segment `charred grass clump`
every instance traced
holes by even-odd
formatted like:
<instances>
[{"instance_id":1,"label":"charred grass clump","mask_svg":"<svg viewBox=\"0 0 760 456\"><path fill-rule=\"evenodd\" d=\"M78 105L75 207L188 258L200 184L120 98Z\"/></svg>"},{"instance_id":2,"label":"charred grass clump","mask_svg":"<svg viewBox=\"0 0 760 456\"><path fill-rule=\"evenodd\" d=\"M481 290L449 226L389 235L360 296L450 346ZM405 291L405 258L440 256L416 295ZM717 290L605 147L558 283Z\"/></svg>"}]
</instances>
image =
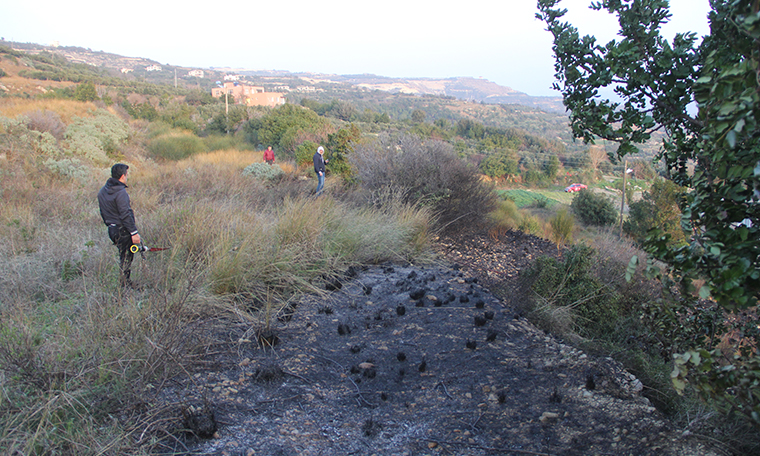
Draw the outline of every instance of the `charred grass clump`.
<instances>
[{"instance_id":1,"label":"charred grass clump","mask_svg":"<svg viewBox=\"0 0 760 456\"><path fill-rule=\"evenodd\" d=\"M16 197L0 208L0 253L5 260L0 264L0 454L150 454L184 426L181 403L157 410L150 405L166 380L177 375L191 376L199 358L211 345L229 337L230 327L248 328L239 337L258 337L261 343L276 344L278 319L292 311L302 293L325 293L325 278L341 275L352 265L390 261L425 261L434 227L431 210L389 195L382 206L360 205L325 195L318 199L308 196L312 186L287 175L276 185L266 185L241 171L254 160L229 151L217 151L213 157L198 153L181 162L154 163L137 160L130 165L130 195L145 245L170 249L136 256L131 274L139 289L118 288L118 259L102 225L94 196L107 177L106 169L90 168L91 181L83 183L62 177L34 180L28 191L46 195L45 199ZM2 179L0 183L2 194L13 194L15 186L34 179L32 170L24 179ZM24 174L22 165L12 172Z\"/></svg>"}]
</instances>

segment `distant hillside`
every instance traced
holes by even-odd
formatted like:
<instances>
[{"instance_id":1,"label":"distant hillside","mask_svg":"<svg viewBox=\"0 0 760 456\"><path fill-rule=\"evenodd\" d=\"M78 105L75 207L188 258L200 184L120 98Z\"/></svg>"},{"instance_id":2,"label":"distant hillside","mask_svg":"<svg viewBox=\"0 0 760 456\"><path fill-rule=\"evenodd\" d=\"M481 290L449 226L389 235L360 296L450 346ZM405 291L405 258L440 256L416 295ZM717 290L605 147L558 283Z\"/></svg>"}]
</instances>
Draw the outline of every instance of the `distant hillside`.
<instances>
[{"instance_id":1,"label":"distant hillside","mask_svg":"<svg viewBox=\"0 0 760 456\"><path fill-rule=\"evenodd\" d=\"M491 81L479 78L465 77L438 79L421 78L415 79L391 78L382 78L371 75L350 75L336 77L336 80L348 82L359 87L394 92L422 94L431 94L449 96L468 101L483 102L490 104L519 104L555 112L565 112L561 97L534 97L507 87L501 86Z\"/></svg>"},{"instance_id":2,"label":"distant hillside","mask_svg":"<svg viewBox=\"0 0 760 456\"><path fill-rule=\"evenodd\" d=\"M31 43L19 43L2 40L0 44L13 50L35 55L46 53L62 57L67 61L73 64L86 65L103 73L129 81L140 80L148 83L159 84L175 84L175 75L180 81L184 80L184 86L210 91L211 87L215 86L215 81L223 77L225 73L212 70L204 70L205 78L198 78L188 75L194 68L175 66L167 64L161 64L157 61L141 57L127 57L111 53L73 46L48 46ZM160 69L151 71L150 67Z\"/></svg>"},{"instance_id":3,"label":"distant hillside","mask_svg":"<svg viewBox=\"0 0 760 456\"><path fill-rule=\"evenodd\" d=\"M369 74L355 75L343 75L304 73L291 73L284 71L273 71L224 68L216 68L217 71L223 70L249 76L260 77L299 78L315 83L344 83L363 90L378 90L383 92L419 95L433 95L453 97L461 100L491 104L517 104L563 114L565 110L561 97L534 97L507 87L501 86L489 80L469 77L462 77L442 79L424 78L393 78Z\"/></svg>"},{"instance_id":4,"label":"distant hillside","mask_svg":"<svg viewBox=\"0 0 760 456\"><path fill-rule=\"evenodd\" d=\"M97 67L102 67L116 69L127 68L132 70L158 64L159 62L145 58L137 57L125 57L120 55L73 46L47 46L31 43L22 43L2 41L0 44L6 45L16 50L20 50L32 54L37 54L41 52L48 52L62 56L72 63L77 63L88 64Z\"/></svg>"}]
</instances>

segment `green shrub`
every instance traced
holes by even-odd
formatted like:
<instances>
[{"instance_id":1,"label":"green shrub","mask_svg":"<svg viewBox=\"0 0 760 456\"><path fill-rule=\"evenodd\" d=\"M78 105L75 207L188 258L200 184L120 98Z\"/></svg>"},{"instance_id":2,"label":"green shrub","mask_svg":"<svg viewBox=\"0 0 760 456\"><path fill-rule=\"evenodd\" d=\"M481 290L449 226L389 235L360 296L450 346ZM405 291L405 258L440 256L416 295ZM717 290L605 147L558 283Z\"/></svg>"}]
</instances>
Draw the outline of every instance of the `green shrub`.
<instances>
[{"instance_id":1,"label":"green shrub","mask_svg":"<svg viewBox=\"0 0 760 456\"><path fill-rule=\"evenodd\" d=\"M489 232L494 236L502 235L508 231L517 227L521 216L515 203L511 200L502 200L498 202L496 210L488 214L488 220L490 225Z\"/></svg>"},{"instance_id":2,"label":"green shrub","mask_svg":"<svg viewBox=\"0 0 760 456\"><path fill-rule=\"evenodd\" d=\"M49 170L55 174L78 180L79 182L83 184L88 182L90 175L88 167L82 165L80 161L75 158L67 158L59 160L51 158L44 162L44 164Z\"/></svg>"},{"instance_id":3,"label":"green shrub","mask_svg":"<svg viewBox=\"0 0 760 456\"><path fill-rule=\"evenodd\" d=\"M526 213L521 216L518 226L518 229L523 232L529 234L540 236L543 232L540 220L537 217L527 213Z\"/></svg>"},{"instance_id":4,"label":"green shrub","mask_svg":"<svg viewBox=\"0 0 760 456\"><path fill-rule=\"evenodd\" d=\"M79 159L64 151L59 145L58 141L49 130L57 134L62 134L60 119L45 112L38 111L29 118L20 116L16 119L11 119L0 117L0 151L9 155L10 161L26 174L40 173L46 170L58 176L75 179L81 183L85 183L90 179L91 169ZM96 138L89 137L83 135L76 144L83 145L85 141L96 142Z\"/></svg>"},{"instance_id":5,"label":"green shrub","mask_svg":"<svg viewBox=\"0 0 760 456\"><path fill-rule=\"evenodd\" d=\"M284 172L278 164L271 165L264 163L253 163L245 168L243 171L243 176L251 176L260 180L273 181L283 176Z\"/></svg>"},{"instance_id":6,"label":"green shrub","mask_svg":"<svg viewBox=\"0 0 760 456\"><path fill-rule=\"evenodd\" d=\"M129 137L130 130L128 124L115 115L105 110L100 109L91 117L82 118L76 117L66 130L65 137L68 141L68 150L78 157L82 156L100 165L109 164L114 160L120 147Z\"/></svg>"},{"instance_id":7,"label":"green shrub","mask_svg":"<svg viewBox=\"0 0 760 456\"><path fill-rule=\"evenodd\" d=\"M612 333L622 310L619 305L620 297L618 292L602 283L591 273L594 263L595 251L590 247L582 245L575 245L564 255L564 262L544 255L536 260L526 272L526 276L532 283L531 288L536 297L532 312L538 321L548 329L569 335L576 333L583 337L601 337Z\"/></svg>"},{"instance_id":8,"label":"green shrub","mask_svg":"<svg viewBox=\"0 0 760 456\"><path fill-rule=\"evenodd\" d=\"M305 141L296 148L295 153L296 164L299 166L310 166L313 162L313 157L316 152L319 145L312 141L308 140Z\"/></svg>"},{"instance_id":9,"label":"green shrub","mask_svg":"<svg viewBox=\"0 0 760 456\"><path fill-rule=\"evenodd\" d=\"M148 102L138 103L133 105L126 99L119 105L131 116L136 119L143 119L153 123L158 117L158 112L152 104Z\"/></svg>"},{"instance_id":10,"label":"green shrub","mask_svg":"<svg viewBox=\"0 0 760 456\"><path fill-rule=\"evenodd\" d=\"M192 120L187 118L181 118L173 120L172 124L174 128L186 130L191 132L197 135L200 130L199 126Z\"/></svg>"},{"instance_id":11,"label":"green shrub","mask_svg":"<svg viewBox=\"0 0 760 456\"><path fill-rule=\"evenodd\" d=\"M147 136L148 139L152 139L154 138L172 133L176 134L185 133L181 130L174 129L170 123L165 122L161 120L156 121L152 122L148 125Z\"/></svg>"},{"instance_id":12,"label":"green shrub","mask_svg":"<svg viewBox=\"0 0 760 456\"><path fill-rule=\"evenodd\" d=\"M0 116L0 152L4 153L11 163L16 162L20 164L26 161L32 161L36 154L34 153L37 147L34 137L40 137L40 132L30 132L27 126L24 118L9 118Z\"/></svg>"},{"instance_id":13,"label":"green shrub","mask_svg":"<svg viewBox=\"0 0 760 456\"><path fill-rule=\"evenodd\" d=\"M519 158L514 150L505 149L487 156L483 160L480 164L480 169L485 175L496 179L507 178L517 174L519 171L518 164Z\"/></svg>"},{"instance_id":14,"label":"green shrub","mask_svg":"<svg viewBox=\"0 0 760 456\"><path fill-rule=\"evenodd\" d=\"M523 173L523 180L526 184L535 186L540 187L544 187L548 186L552 181L547 177L545 173L538 169L531 168Z\"/></svg>"},{"instance_id":15,"label":"green shrub","mask_svg":"<svg viewBox=\"0 0 760 456\"><path fill-rule=\"evenodd\" d=\"M575 215L585 224L589 225L604 226L614 224L618 218L618 214L612 201L604 195L595 193L588 189L584 189L576 194L571 204L571 208Z\"/></svg>"},{"instance_id":16,"label":"green shrub","mask_svg":"<svg viewBox=\"0 0 760 456\"><path fill-rule=\"evenodd\" d=\"M155 158L169 160L180 160L201 152L205 152L207 149L202 139L194 135L185 133L172 133L165 135L156 137L150 140L147 145L148 152Z\"/></svg>"},{"instance_id":17,"label":"green shrub","mask_svg":"<svg viewBox=\"0 0 760 456\"><path fill-rule=\"evenodd\" d=\"M549 203L549 199L543 195L539 195L536 199L534 203L534 207L541 209L548 207Z\"/></svg>"},{"instance_id":18,"label":"green shrub","mask_svg":"<svg viewBox=\"0 0 760 456\"><path fill-rule=\"evenodd\" d=\"M328 140L325 147L327 153L324 158L329 159L329 169L333 172L345 178L350 178L352 173L348 160L349 157L362 137L361 132L353 123L347 127L341 129L334 133L328 135Z\"/></svg>"},{"instance_id":19,"label":"green shrub","mask_svg":"<svg viewBox=\"0 0 760 456\"><path fill-rule=\"evenodd\" d=\"M653 183L649 191L643 193L642 200L631 203L628 219L623 224L624 231L635 239L638 243L642 244L650 229L657 227L663 232L670 235L670 242L675 245L685 242L685 234L680 224L681 218L681 213L678 203L684 190L672 181L663 179L657 179Z\"/></svg>"},{"instance_id":20,"label":"green shrub","mask_svg":"<svg viewBox=\"0 0 760 456\"><path fill-rule=\"evenodd\" d=\"M262 117L250 120L243 127L248 137L261 144L271 145L279 150L285 157L290 157L298 145L303 142L303 138L309 136L324 137L330 126L329 121L307 108L288 103L273 109Z\"/></svg>"},{"instance_id":21,"label":"green shrub","mask_svg":"<svg viewBox=\"0 0 760 456\"><path fill-rule=\"evenodd\" d=\"M87 82L78 84L75 89L74 98L79 101L94 101L99 99L95 86L92 82Z\"/></svg>"}]
</instances>

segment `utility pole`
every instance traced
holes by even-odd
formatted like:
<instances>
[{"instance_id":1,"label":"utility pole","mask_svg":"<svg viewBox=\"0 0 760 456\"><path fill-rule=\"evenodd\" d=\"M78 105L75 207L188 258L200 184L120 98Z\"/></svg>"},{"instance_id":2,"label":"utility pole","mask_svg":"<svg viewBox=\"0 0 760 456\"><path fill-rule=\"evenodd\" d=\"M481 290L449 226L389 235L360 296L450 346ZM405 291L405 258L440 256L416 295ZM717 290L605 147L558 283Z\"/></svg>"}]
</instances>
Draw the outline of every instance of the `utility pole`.
<instances>
[{"instance_id":1,"label":"utility pole","mask_svg":"<svg viewBox=\"0 0 760 456\"><path fill-rule=\"evenodd\" d=\"M623 234L623 216L625 203L626 193L626 180L628 171L627 164L627 158L624 163L623 177L622 192L621 204L620 227L620 238Z\"/></svg>"},{"instance_id":2,"label":"utility pole","mask_svg":"<svg viewBox=\"0 0 760 456\"><path fill-rule=\"evenodd\" d=\"M229 126L228 105L228 92L226 88L225 89L225 115L226 113L225 120L225 124L226 133L229 134Z\"/></svg>"}]
</instances>

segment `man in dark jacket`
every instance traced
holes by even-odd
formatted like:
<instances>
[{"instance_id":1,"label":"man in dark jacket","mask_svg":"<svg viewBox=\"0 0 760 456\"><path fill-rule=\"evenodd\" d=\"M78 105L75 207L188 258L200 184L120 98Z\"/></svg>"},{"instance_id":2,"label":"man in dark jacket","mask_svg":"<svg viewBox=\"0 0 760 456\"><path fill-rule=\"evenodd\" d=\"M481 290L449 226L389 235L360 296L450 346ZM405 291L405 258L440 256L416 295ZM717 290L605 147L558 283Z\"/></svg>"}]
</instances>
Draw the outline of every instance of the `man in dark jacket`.
<instances>
[{"instance_id":1,"label":"man in dark jacket","mask_svg":"<svg viewBox=\"0 0 760 456\"><path fill-rule=\"evenodd\" d=\"M111 167L111 176L98 193L98 199L102 220L108 228L108 234L113 243L118 247L120 260L120 285L125 286L133 286L130 278L131 272L131 265L134 255L130 250L131 245L140 244L141 239L137 229L134 215L130 205L130 199L126 189L127 171L129 167L125 164L117 163Z\"/></svg>"},{"instance_id":2,"label":"man in dark jacket","mask_svg":"<svg viewBox=\"0 0 760 456\"><path fill-rule=\"evenodd\" d=\"M326 169L325 165L329 160L325 160L323 156L324 152L324 148L321 146L319 146L316 153L314 154L313 159L315 173L317 174L318 179L318 183L316 191L316 196L320 196L324 185L325 179Z\"/></svg>"}]
</instances>

